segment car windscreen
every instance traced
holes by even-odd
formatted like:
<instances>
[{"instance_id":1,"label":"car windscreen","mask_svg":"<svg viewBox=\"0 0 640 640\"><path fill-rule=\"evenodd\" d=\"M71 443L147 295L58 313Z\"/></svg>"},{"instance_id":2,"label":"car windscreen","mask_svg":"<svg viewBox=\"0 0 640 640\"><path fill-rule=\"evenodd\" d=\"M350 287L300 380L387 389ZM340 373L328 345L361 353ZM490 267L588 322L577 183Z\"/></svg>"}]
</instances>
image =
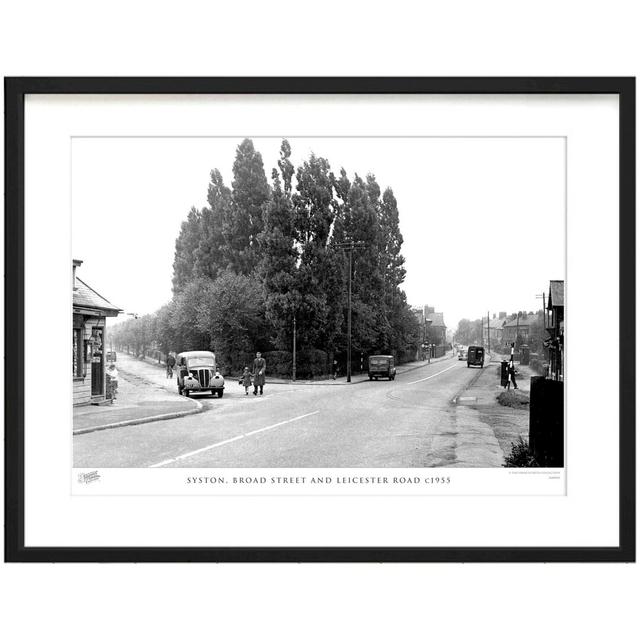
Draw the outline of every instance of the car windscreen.
<instances>
[{"instance_id":1,"label":"car windscreen","mask_svg":"<svg viewBox=\"0 0 640 640\"><path fill-rule=\"evenodd\" d=\"M214 367L214 359L211 357L201 356L196 357L188 357L188 367Z\"/></svg>"}]
</instances>

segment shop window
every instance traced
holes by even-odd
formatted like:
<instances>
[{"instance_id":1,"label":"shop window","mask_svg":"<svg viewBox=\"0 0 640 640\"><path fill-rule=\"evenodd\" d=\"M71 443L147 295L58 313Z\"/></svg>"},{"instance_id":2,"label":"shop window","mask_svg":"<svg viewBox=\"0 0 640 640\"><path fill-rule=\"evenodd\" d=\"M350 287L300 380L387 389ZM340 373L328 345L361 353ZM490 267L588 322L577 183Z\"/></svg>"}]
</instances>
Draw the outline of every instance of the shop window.
<instances>
[{"instance_id":1,"label":"shop window","mask_svg":"<svg viewBox=\"0 0 640 640\"><path fill-rule=\"evenodd\" d=\"M80 378L84 377L84 352L83 329L73 329L73 341L72 370L74 378Z\"/></svg>"}]
</instances>

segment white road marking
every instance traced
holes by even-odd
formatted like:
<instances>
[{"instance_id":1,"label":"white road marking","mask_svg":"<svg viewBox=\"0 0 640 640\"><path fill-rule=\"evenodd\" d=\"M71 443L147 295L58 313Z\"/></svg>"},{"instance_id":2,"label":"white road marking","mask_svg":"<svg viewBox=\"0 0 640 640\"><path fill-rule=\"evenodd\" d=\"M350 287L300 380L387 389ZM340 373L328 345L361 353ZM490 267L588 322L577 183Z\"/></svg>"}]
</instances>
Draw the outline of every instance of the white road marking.
<instances>
[{"instance_id":1,"label":"white road marking","mask_svg":"<svg viewBox=\"0 0 640 640\"><path fill-rule=\"evenodd\" d=\"M172 463L198 454L230 443L286 424L320 413L318 410L313 412L309 413L265 427L243 434L234 437L178 456L174 458L168 459L156 464L150 465L149 468L155 468L164 466Z\"/></svg>"},{"instance_id":2,"label":"white road marking","mask_svg":"<svg viewBox=\"0 0 640 640\"><path fill-rule=\"evenodd\" d=\"M457 366L458 365L454 364L439 372L425 378L411 382L407 383L409 385L415 384L428 380L441 374Z\"/></svg>"}]
</instances>

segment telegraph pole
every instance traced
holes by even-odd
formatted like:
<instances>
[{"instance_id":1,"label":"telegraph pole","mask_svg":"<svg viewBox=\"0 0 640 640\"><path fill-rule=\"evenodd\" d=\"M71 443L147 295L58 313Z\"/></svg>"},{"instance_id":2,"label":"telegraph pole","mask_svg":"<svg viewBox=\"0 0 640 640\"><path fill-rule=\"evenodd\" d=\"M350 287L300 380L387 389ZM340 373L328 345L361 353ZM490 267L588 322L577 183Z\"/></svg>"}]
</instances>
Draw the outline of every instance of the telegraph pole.
<instances>
[{"instance_id":1,"label":"telegraph pole","mask_svg":"<svg viewBox=\"0 0 640 640\"><path fill-rule=\"evenodd\" d=\"M349 267L348 290L348 333L348 342L347 365L347 382L351 382L351 373L352 369L351 356L352 347L351 314L352 279L352 265L353 245L353 241L351 241L351 246L349 252Z\"/></svg>"},{"instance_id":2,"label":"telegraph pole","mask_svg":"<svg viewBox=\"0 0 640 640\"><path fill-rule=\"evenodd\" d=\"M293 323L293 348L292 377L292 381L295 382L296 380L296 315L294 310Z\"/></svg>"},{"instance_id":3,"label":"telegraph pole","mask_svg":"<svg viewBox=\"0 0 640 640\"><path fill-rule=\"evenodd\" d=\"M487 351L490 352L490 319L489 310L487 313Z\"/></svg>"},{"instance_id":4,"label":"telegraph pole","mask_svg":"<svg viewBox=\"0 0 640 640\"><path fill-rule=\"evenodd\" d=\"M364 249L366 245L364 242L357 242L352 239L336 244L337 249L347 250L349 254L348 259L348 266L349 270L348 275L348 305L347 328L348 335L347 342L347 382L351 382L351 373L352 367L351 354L352 338L351 323L352 293L352 261L353 251L359 249Z\"/></svg>"}]
</instances>

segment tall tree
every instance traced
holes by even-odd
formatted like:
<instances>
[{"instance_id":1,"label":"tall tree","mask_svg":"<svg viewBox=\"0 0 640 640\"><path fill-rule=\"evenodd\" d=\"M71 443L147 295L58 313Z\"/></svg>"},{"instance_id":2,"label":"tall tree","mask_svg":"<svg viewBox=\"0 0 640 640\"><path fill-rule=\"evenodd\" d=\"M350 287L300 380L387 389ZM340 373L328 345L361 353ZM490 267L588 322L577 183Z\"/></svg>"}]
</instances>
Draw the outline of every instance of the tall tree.
<instances>
[{"instance_id":1,"label":"tall tree","mask_svg":"<svg viewBox=\"0 0 640 640\"><path fill-rule=\"evenodd\" d=\"M260 267L266 296L265 309L267 319L272 323L276 336L276 343L280 349L289 349L291 344L291 329L294 312L300 301L297 278L297 264L299 253L295 242L293 212L293 208L290 196L283 188L278 172L274 169L272 173L273 184L272 197L265 209L264 220L264 229L259 239L263 255ZM283 143L281 154L281 163L287 150Z\"/></svg>"},{"instance_id":2,"label":"tall tree","mask_svg":"<svg viewBox=\"0 0 640 640\"><path fill-rule=\"evenodd\" d=\"M292 189L292 180L295 170L293 165L290 160L291 152L291 148L288 140L284 139L282 142L280 152L280 158L278 162L278 166L280 170L284 187L284 193L290 196Z\"/></svg>"},{"instance_id":3,"label":"tall tree","mask_svg":"<svg viewBox=\"0 0 640 640\"><path fill-rule=\"evenodd\" d=\"M334 178L327 160L311 154L310 158L299 167L296 174L296 192L293 196L295 236L300 255L296 286L299 296L296 313L302 343L331 351L340 327L340 313L336 301L341 279L340 268L335 255L328 247L336 213L336 204L334 200Z\"/></svg>"},{"instance_id":4,"label":"tall tree","mask_svg":"<svg viewBox=\"0 0 640 640\"><path fill-rule=\"evenodd\" d=\"M383 284L383 295L387 322L384 335L384 341L391 350L403 348L406 342L406 323L403 319L403 312L406 305L406 299L399 287L405 279L406 271L404 267L405 260L401 252L403 240L399 225L399 214L396 199L391 188L387 188L384 192L380 206L380 229L379 248L380 262Z\"/></svg>"},{"instance_id":5,"label":"tall tree","mask_svg":"<svg viewBox=\"0 0 640 640\"><path fill-rule=\"evenodd\" d=\"M227 267L228 253L223 232L224 222L230 218L232 202L230 189L225 186L221 173L217 168L211 172L207 196L208 207L204 208L201 213L201 233L197 250L195 254L194 271L195 275L215 279L219 273Z\"/></svg>"},{"instance_id":6,"label":"tall tree","mask_svg":"<svg viewBox=\"0 0 640 640\"><path fill-rule=\"evenodd\" d=\"M270 196L270 189L266 178L261 154L255 150L253 143L250 139L246 139L238 146L233 167L232 200L231 213L224 222L225 245L228 265L237 273L249 274L254 271L259 260L258 237L263 228L263 209Z\"/></svg>"},{"instance_id":7,"label":"tall tree","mask_svg":"<svg viewBox=\"0 0 640 640\"><path fill-rule=\"evenodd\" d=\"M380 190L373 176L369 176L366 182L356 174L345 195L344 190L347 184L345 176L341 176L341 192L346 199L340 210L340 221L336 223L336 237L337 241L350 240L361 244L361 248L353 252L351 277L352 281L352 349L365 353L378 349L380 333L385 329L386 320L382 292L382 281L379 262L379 207L378 198ZM348 279L348 262L346 254L343 261Z\"/></svg>"},{"instance_id":8,"label":"tall tree","mask_svg":"<svg viewBox=\"0 0 640 640\"><path fill-rule=\"evenodd\" d=\"M181 223L181 227L179 235L176 240L173 270L173 288L174 292L180 290L193 276L195 262L201 234L201 213L193 206L188 215L186 220Z\"/></svg>"}]
</instances>

